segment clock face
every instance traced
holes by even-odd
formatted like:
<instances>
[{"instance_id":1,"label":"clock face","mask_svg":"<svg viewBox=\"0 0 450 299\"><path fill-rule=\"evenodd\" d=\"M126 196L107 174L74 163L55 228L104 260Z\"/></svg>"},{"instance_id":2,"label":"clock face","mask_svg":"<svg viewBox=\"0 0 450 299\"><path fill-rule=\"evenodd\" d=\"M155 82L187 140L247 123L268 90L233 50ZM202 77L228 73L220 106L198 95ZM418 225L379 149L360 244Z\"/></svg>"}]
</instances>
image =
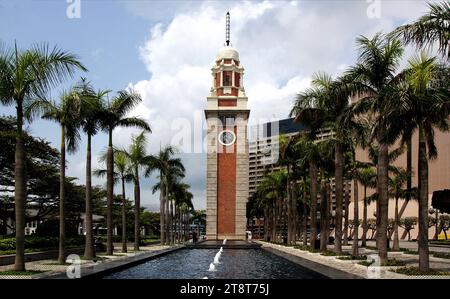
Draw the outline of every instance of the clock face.
<instances>
[{"instance_id":1,"label":"clock face","mask_svg":"<svg viewBox=\"0 0 450 299\"><path fill-rule=\"evenodd\" d=\"M234 132L233 132L229 130L225 130L221 132L220 132L218 137L219 141L222 145L227 145L225 146L231 145L234 143L236 138Z\"/></svg>"}]
</instances>

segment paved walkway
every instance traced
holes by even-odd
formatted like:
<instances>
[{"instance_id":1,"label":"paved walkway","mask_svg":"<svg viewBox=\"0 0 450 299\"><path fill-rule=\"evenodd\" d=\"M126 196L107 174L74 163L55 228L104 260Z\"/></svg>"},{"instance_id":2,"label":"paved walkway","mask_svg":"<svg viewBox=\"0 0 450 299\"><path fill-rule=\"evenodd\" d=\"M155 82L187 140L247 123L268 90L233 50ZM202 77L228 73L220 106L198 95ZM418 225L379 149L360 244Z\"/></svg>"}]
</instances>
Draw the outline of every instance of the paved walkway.
<instances>
[{"instance_id":1,"label":"paved walkway","mask_svg":"<svg viewBox=\"0 0 450 299\"><path fill-rule=\"evenodd\" d=\"M281 245L258 241L264 247L269 247L307 260L321 265L334 268L355 275L360 278L379 279L394 279L417 278L440 278L449 279L450 276L423 276L419 277L415 276L407 276L390 271L388 271L399 267L382 267L374 266L366 267L357 263L361 261L343 260L338 259L334 256L324 256L319 253L313 253L294 248ZM402 252L389 252L388 255L389 259L395 259L404 261L407 266L418 266L418 255L406 254ZM430 256L430 266L434 269L444 271L450 271L450 259L437 258ZM370 256L376 258L377 254L375 250L360 248L360 254ZM343 251L351 252L351 246L343 246ZM329 244L329 249L332 250L333 246Z\"/></svg>"},{"instance_id":2,"label":"paved walkway","mask_svg":"<svg viewBox=\"0 0 450 299\"><path fill-rule=\"evenodd\" d=\"M114 255L97 254L98 260L95 262L87 260L81 260L81 269L95 268L100 265L104 265L113 261L121 260L125 261L128 259L132 259L140 255L152 252L164 251L172 247L171 246L163 245L155 245L141 246L140 251L136 252L133 249L132 243L128 248L128 253L121 253L121 246L115 246ZM34 279L45 278L67 272L68 265L61 265L57 264L57 260L38 260L40 261L26 262L26 269L32 271L45 271L45 272L32 275L0 275L0 279ZM0 266L0 271L10 270L14 270L14 265L8 265L4 266Z\"/></svg>"}]
</instances>

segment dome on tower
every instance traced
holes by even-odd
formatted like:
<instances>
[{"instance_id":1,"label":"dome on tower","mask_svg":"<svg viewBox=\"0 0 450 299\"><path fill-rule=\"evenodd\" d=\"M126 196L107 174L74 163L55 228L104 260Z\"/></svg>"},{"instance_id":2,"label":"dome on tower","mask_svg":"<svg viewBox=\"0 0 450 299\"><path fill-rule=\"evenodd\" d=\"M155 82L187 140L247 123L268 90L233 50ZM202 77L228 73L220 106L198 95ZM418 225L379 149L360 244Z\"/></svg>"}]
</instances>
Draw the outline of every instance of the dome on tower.
<instances>
[{"instance_id":1,"label":"dome on tower","mask_svg":"<svg viewBox=\"0 0 450 299\"><path fill-rule=\"evenodd\" d=\"M239 54L237 51L237 50L230 46L226 46L219 49L216 56L216 61L224 59L232 59L238 61L239 61Z\"/></svg>"}]
</instances>

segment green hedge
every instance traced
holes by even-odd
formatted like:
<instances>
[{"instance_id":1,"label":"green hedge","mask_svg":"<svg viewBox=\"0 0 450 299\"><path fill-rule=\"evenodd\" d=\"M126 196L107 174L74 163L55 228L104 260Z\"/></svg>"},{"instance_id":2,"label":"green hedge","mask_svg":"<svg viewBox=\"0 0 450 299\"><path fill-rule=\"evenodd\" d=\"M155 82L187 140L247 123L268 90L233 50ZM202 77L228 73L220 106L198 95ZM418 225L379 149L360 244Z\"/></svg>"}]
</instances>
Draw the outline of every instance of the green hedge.
<instances>
[{"instance_id":1,"label":"green hedge","mask_svg":"<svg viewBox=\"0 0 450 299\"><path fill-rule=\"evenodd\" d=\"M26 236L25 241L25 249L44 249L57 248L59 243L59 237L46 237L30 236ZM7 238L5 239L0 239L0 251L15 250L15 238ZM66 246L77 246L85 244L85 236L77 236L75 237L70 237L66 238Z\"/></svg>"}]
</instances>

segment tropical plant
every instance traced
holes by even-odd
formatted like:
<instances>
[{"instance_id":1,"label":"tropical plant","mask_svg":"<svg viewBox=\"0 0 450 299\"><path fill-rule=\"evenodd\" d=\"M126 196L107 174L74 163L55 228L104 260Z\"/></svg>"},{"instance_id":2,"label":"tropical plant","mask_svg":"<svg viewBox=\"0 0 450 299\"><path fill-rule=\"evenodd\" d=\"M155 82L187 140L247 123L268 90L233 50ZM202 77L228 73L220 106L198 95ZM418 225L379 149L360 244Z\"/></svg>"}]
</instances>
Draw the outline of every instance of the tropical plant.
<instances>
[{"instance_id":1,"label":"tropical plant","mask_svg":"<svg viewBox=\"0 0 450 299\"><path fill-rule=\"evenodd\" d=\"M410 138L416 130L419 136L418 149L418 180L419 216L418 224L419 226L419 234L418 238L419 248L419 269L422 271L429 271L428 228L428 160L437 157L437 149L434 140L435 129L442 131L446 131L450 130L450 126L448 118L450 114L450 93L448 87L448 82L442 82L442 80L435 80L438 67L435 57L428 57L423 51L421 54L409 60L409 67L404 73L404 80L399 88L399 95L394 102L398 107L391 117L402 121L392 122L394 124L391 129L393 137L399 134L405 139Z\"/></svg>"},{"instance_id":2,"label":"tropical plant","mask_svg":"<svg viewBox=\"0 0 450 299\"><path fill-rule=\"evenodd\" d=\"M146 153L147 141L144 130L140 134L132 136L131 144L130 144L128 149L124 149L120 150L121 154L125 155L129 167L133 177L134 187L134 200L135 198L134 213L135 213L134 218L135 223L134 230L134 250L137 251L139 250L140 224L140 170L150 163L151 157Z\"/></svg>"},{"instance_id":3,"label":"tropical plant","mask_svg":"<svg viewBox=\"0 0 450 299\"><path fill-rule=\"evenodd\" d=\"M16 118L17 122L16 131L15 178L15 204L16 248L15 265L14 267L16 271L25 271L25 265L24 256L25 248L24 244L25 232L25 203L27 195L26 184L26 172L25 168L26 154L24 147L24 133L23 128L24 120L24 107L28 106L36 100L45 98L48 91L69 77L73 76L76 70L81 70L86 71L86 69L79 61L77 56L57 48L50 49L48 44L37 44L26 50L19 50L16 44L13 50L3 45L0 45L0 100L3 105L16 105Z\"/></svg>"},{"instance_id":4,"label":"tropical plant","mask_svg":"<svg viewBox=\"0 0 450 299\"><path fill-rule=\"evenodd\" d=\"M63 92L60 97L60 102L58 103L44 99L35 101L28 106L25 114L31 119L33 114L43 113L41 118L57 122L60 126L61 130L60 157L60 182L59 207L60 211L59 216L59 251L58 262L63 265L66 259L65 246L65 226L66 222L65 213L65 203L66 199L65 184L66 178L65 174L66 166L66 144L68 153L72 153L76 151L80 140L81 106L81 99L73 89L67 92Z\"/></svg>"},{"instance_id":5,"label":"tropical plant","mask_svg":"<svg viewBox=\"0 0 450 299\"><path fill-rule=\"evenodd\" d=\"M150 175L154 171L159 171L159 184L158 188L154 188L154 192L160 189L160 210L161 244L165 244L170 242L169 236L167 234L168 224L169 186L169 177L170 173L184 173L185 169L180 158L173 157L177 151L175 147L171 146L166 146L159 151L156 155L150 155L148 164L145 171L146 176Z\"/></svg>"},{"instance_id":6,"label":"tropical plant","mask_svg":"<svg viewBox=\"0 0 450 299\"><path fill-rule=\"evenodd\" d=\"M407 233L408 237L408 241L412 240L411 239L411 236L410 231L414 229L416 224L417 224L417 217L406 217L401 219L400 220L400 224L404 229Z\"/></svg>"},{"instance_id":7,"label":"tropical plant","mask_svg":"<svg viewBox=\"0 0 450 299\"><path fill-rule=\"evenodd\" d=\"M359 169L357 175L357 180L362 184L364 192L363 203L363 210L362 227L363 231L362 238L362 242L361 246L365 247L366 245L368 227L367 210L368 201L367 200L367 188L375 188L376 184L376 171L371 167L367 166Z\"/></svg>"},{"instance_id":8,"label":"tropical plant","mask_svg":"<svg viewBox=\"0 0 450 299\"><path fill-rule=\"evenodd\" d=\"M353 109L356 114L366 114L370 113L374 120L373 125L373 139L377 140L378 146L377 177L378 200L377 217L378 222L377 235L377 245L381 264L386 263L387 259L387 248L388 202L388 166L389 140L387 130L390 124L388 118L392 111L399 108L391 104L396 95L394 91L398 83L398 80L396 71L403 52L403 48L398 40L387 38L379 32L372 39L362 36L357 39L357 44L359 47L359 53L357 65L347 70L346 77L355 84L353 84L355 95L359 96L359 100Z\"/></svg>"},{"instance_id":9,"label":"tropical plant","mask_svg":"<svg viewBox=\"0 0 450 299\"><path fill-rule=\"evenodd\" d=\"M404 25L397 28L390 35L400 38L406 44L415 43L419 48L432 47L437 43L438 51L444 57L450 58L449 46L450 42L450 3L446 1L439 3L427 3L429 11L414 22L413 23Z\"/></svg>"},{"instance_id":10,"label":"tropical plant","mask_svg":"<svg viewBox=\"0 0 450 299\"><path fill-rule=\"evenodd\" d=\"M114 176L114 162L113 139L113 130L118 127L135 127L140 128L150 133L151 131L149 124L144 120L138 117L127 117L127 115L138 103L142 101L141 96L133 91L129 90L122 90L110 101L104 101L100 112L101 128L108 133L108 143L106 164L107 174L107 247L106 254L111 255L113 254L113 245L112 232L113 228L112 215L113 196Z\"/></svg>"},{"instance_id":11,"label":"tropical plant","mask_svg":"<svg viewBox=\"0 0 450 299\"><path fill-rule=\"evenodd\" d=\"M333 80L332 77L324 73L315 73L312 82L312 87L297 95L297 98L291 111L291 115L296 116L296 121L300 122L306 125L310 131L309 134L313 140L320 130L330 130L333 134L331 138L334 144L335 162L334 168L335 174L336 225L335 228L335 249L336 253L342 253L342 223L344 184L344 149L349 141L349 137L354 135L355 130L358 131L362 128L355 119L353 112L350 106L350 97L354 89L349 87L353 82L344 76Z\"/></svg>"},{"instance_id":12,"label":"tropical plant","mask_svg":"<svg viewBox=\"0 0 450 299\"><path fill-rule=\"evenodd\" d=\"M115 174L114 172L115 181L120 180L121 184L122 192L121 194L122 202L122 252L125 253L127 252L127 243L128 239L127 234L127 202L125 184L127 182L133 182L133 173L127 155L120 151L116 149L116 153L114 155L114 164ZM107 173L107 169L98 169L94 171L94 175L100 177L104 177ZM104 152L100 157L99 162L105 162L107 158L107 152Z\"/></svg>"}]
</instances>

